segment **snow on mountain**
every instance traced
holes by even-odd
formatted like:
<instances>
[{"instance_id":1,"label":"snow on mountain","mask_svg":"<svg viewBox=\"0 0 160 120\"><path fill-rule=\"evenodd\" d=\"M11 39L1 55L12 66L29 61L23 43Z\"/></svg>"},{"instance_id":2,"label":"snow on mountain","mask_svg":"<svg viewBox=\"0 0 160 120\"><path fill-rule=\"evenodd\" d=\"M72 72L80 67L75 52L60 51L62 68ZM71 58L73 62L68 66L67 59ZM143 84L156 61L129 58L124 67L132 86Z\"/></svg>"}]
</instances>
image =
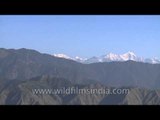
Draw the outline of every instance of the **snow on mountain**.
<instances>
[{"instance_id":1,"label":"snow on mountain","mask_svg":"<svg viewBox=\"0 0 160 120\"><path fill-rule=\"evenodd\" d=\"M68 56L64 54L54 54L55 57L63 58L73 60L78 62L87 64L101 62L105 62L120 61L126 61L131 60L139 62L149 63L153 64L157 64L159 63L160 65L160 60L157 58L145 59L141 57L136 56L136 54L130 51L128 52L123 54L117 55L119 54L110 53L106 55L101 55L103 56L97 57L96 56L86 59L88 58L82 58L77 56L73 58Z\"/></svg>"},{"instance_id":2,"label":"snow on mountain","mask_svg":"<svg viewBox=\"0 0 160 120\"><path fill-rule=\"evenodd\" d=\"M142 61L142 58L138 57L132 52L131 53L130 51L126 53L121 55L110 53L106 55L101 56L100 58L101 58L103 62L117 61L125 61L129 60L138 61Z\"/></svg>"},{"instance_id":3,"label":"snow on mountain","mask_svg":"<svg viewBox=\"0 0 160 120\"><path fill-rule=\"evenodd\" d=\"M122 59L126 61L127 60L136 60L137 58L137 57L134 53L129 51L129 52L122 55L120 55Z\"/></svg>"},{"instance_id":4,"label":"snow on mountain","mask_svg":"<svg viewBox=\"0 0 160 120\"><path fill-rule=\"evenodd\" d=\"M78 62L82 62L82 63L86 60L88 59L84 58L82 58L77 56L74 58L72 59Z\"/></svg>"},{"instance_id":5,"label":"snow on mountain","mask_svg":"<svg viewBox=\"0 0 160 120\"><path fill-rule=\"evenodd\" d=\"M82 58L77 56L73 58L68 56L69 55L61 54L53 54L54 57L62 58L67 59L73 60L79 62L83 62L88 59L85 58Z\"/></svg>"},{"instance_id":6,"label":"snow on mountain","mask_svg":"<svg viewBox=\"0 0 160 120\"><path fill-rule=\"evenodd\" d=\"M104 56L103 60L107 59L105 60L109 61L120 61L121 59L122 58L118 55L111 53L107 54L106 56Z\"/></svg>"},{"instance_id":7,"label":"snow on mountain","mask_svg":"<svg viewBox=\"0 0 160 120\"><path fill-rule=\"evenodd\" d=\"M88 63L86 64L92 63L103 62L102 59L99 58L94 56L95 57L92 57L84 61L84 63Z\"/></svg>"},{"instance_id":8,"label":"snow on mountain","mask_svg":"<svg viewBox=\"0 0 160 120\"><path fill-rule=\"evenodd\" d=\"M160 63L160 60L157 58L153 58L149 59L150 58L144 60L146 61L143 62L149 63L156 64Z\"/></svg>"},{"instance_id":9,"label":"snow on mountain","mask_svg":"<svg viewBox=\"0 0 160 120\"><path fill-rule=\"evenodd\" d=\"M54 54L55 58L56 57L67 59L72 59L72 58L64 54Z\"/></svg>"}]
</instances>

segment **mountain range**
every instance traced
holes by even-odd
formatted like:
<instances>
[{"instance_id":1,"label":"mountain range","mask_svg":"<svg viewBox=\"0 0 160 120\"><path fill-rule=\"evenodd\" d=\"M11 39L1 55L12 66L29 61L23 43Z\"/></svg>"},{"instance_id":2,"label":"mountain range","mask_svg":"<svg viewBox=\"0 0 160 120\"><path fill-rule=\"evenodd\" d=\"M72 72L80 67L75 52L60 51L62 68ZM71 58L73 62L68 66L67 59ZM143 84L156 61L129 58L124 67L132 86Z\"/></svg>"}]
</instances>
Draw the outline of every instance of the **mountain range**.
<instances>
[{"instance_id":1,"label":"mountain range","mask_svg":"<svg viewBox=\"0 0 160 120\"><path fill-rule=\"evenodd\" d=\"M70 59L64 59L62 54L62 58L55 56L47 54L43 54L37 51L29 49L21 48L23 49L8 49L0 48L0 104L45 104L54 104L58 105L63 104L101 104L115 104L113 105L122 104L155 104L160 104L160 64L153 64L135 61L125 59L125 56L121 56L126 61L120 61L100 62L87 64L83 64L74 60ZM103 87L112 89L113 88L126 88L130 89L130 94L126 95L101 95L97 94L91 95L63 95L65 96L57 95L34 95L31 90L37 88L41 89L44 88L50 88L69 87L71 86L76 86L84 88L99 88ZM135 58L133 53L130 59Z\"/></svg>"},{"instance_id":2,"label":"mountain range","mask_svg":"<svg viewBox=\"0 0 160 120\"><path fill-rule=\"evenodd\" d=\"M74 84L63 78L57 78L49 76L39 76L26 81L12 81L1 84L2 85L3 85L0 89L0 105L159 105L160 103L160 90L152 90L139 88L131 87L127 88L124 88L130 90L129 94L115 94L117 95L109 94L67 94L61 95L57 94L33 94L32 89L43 89L41 88L50 89L52 88L57 89L63 87L79 87L85 89L99 89L103 88L108 89L114 89L114 87L108 87L104 85L98 83L82 85Z\"/></svg>"},{"instance_id":3,"label":"mountain range","mask_svg":"<svg viewBox=\"0 0 160 120\"><path fill-rule=\"evenodd\" d=\"M157 58L144 58L136 56L136 54L130 51L121 55L116 54L112 53L106 54L108 55L103 55L99 57L93 56L95 57L87 58L82 58L77 56L73 58L68 56L69 55L61 54L54 54L52 55L56 57L63 58L73 60L79 62L87 64L101 62L105 62L120 61L126 61L130 60L138 62L141 62L155 64L160 64L160 60Z\"/></svg>"}]
</instances>

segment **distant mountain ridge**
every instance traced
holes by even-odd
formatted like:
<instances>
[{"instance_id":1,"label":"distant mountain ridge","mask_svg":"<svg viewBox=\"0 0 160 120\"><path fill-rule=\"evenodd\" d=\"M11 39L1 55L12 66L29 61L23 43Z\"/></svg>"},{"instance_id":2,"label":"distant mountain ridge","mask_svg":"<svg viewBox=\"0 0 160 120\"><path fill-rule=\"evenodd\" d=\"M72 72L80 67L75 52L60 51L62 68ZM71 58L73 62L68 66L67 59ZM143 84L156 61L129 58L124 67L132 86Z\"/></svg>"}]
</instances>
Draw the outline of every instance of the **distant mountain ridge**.
<instances>
[{"instance_id":1,"label":"distant mountain ridge","mask_svg":"<svg viewBox=\"0 0 160 120\"><path fill-rule=\"evenodd\" d=\"M101 62L105 62L120 61L126 61L130 60L138 62L141 62L155 64L160 64L160 60L156 58L144 58L136 56L136 54L130 51L129 52L119 55L118 54L110 53L106 55L101 55L103 56L97 57L95 56L87 59L87 58L76 57L74 58L67 56L69 55L61 54L54 54L53 56L61 58L69 59L72 60L86 64Z\"/></svg>"}]
</instances>

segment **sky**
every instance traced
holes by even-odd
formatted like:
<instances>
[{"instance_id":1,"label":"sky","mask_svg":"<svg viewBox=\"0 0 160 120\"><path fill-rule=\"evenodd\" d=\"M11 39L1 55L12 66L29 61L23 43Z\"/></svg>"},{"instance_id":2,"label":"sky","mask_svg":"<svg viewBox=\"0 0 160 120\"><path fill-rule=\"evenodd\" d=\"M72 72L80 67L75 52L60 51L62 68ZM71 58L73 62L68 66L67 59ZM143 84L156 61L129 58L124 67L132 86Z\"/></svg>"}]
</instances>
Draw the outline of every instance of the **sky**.
<instances>
[{"instance_id":1,"label":"sky","mask_svg":"<svg viewBox=\"0 0 160 120\"><path fill-rule=\"evenodd\" d=\"M151 15L150 16L140 15L78 15L23 15L25 16L19 15L0 15L0 48L13 48L17 49L22 48L34 49L39 51L43 53L54 54L61 53L66 54L72 57L77 56L88 58L94 56L99 56L104 55L109 53L122 54L131 51L135 53L138 56L146 58L151 58L155 57L160 58L160 15L155 16Z\"/></svg>"}]
</instances>

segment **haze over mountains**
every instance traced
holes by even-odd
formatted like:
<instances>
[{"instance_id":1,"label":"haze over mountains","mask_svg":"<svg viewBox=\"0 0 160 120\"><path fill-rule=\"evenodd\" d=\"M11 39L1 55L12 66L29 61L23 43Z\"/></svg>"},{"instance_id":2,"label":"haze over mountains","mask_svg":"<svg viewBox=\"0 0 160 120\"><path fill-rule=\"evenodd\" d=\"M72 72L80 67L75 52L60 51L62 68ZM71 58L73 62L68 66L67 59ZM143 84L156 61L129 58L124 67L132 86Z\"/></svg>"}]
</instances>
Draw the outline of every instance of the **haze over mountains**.
<instances>
[{"instance_id":1,"label":"haze over mountains","mask_svg":"<svg viewBox=\"0 0 160 120\"><path fill-rule=\"evenodd\" d=\"M154 64L160 64L160 60L157 58L144 58L136 56L136 54L130 51L121 55L116 54L112 53L106 54L108 55L104 55L97 57L96 56L86 59L88 58L82 58L77 56L74 58L67 56L69 55L61 54L52 54L56 57L68 59L87 64L100 62L104 62L119 61L126 61L131 60L139 62L149 63Z\"/></svg>"},{"instance_id":2,"label":"haze over mountains","mask_svg":"<svg viewBox=\"0 0 160 120\"><path fill-rule=\"evenodd\" d=\"M1 48L0 53L0 104L160 104L160 64L150 64L126 59L137 59L137 57L132 53L121 55L112 55L112 54L102 57L114 58L109 62L101 62L89 64L83 64L74 60L67 59L56 57L52 55L47 54L43 54L37 51L23 48L24 49L7 49ZM109 88L129 88L131 91L131 93L127 95L116 95L118 96L110 95L87 95L70 95L63 96L55 95L33 95L31 89L38 88L56 88L62 86L77 86L89 88L91 87L96 88L106 87ZM118 57L119 57L118 61L113 61ZM125 61L121 61L121 58L125 59Z\"/></svg>"},{"instance_id":3,"label":"haze over mountains","mask_svg":"<svg viewBox=\"0 0 160 120\"><path fill-rule=\"evenodd\" d=\"M70 82L67 79L50 77L51 76L40 76L31 79L27 81L13 81L3 84L3 87L0 87L0 104L13 105L159 105L160 103L160 90L153 90L138 88L131 87L126 89L129 89L129 94L114 95L112 94L70 94L63 95L49 94L33 94L32 89L41 89L45 88L46 89L55 88L55 89L63 87L79 87L85 89L99 89L103 88L110 89L115 89L112 87L108 87L104 85L100 84L95 84L77 85Z\"/></svg>"}]
</instances>

